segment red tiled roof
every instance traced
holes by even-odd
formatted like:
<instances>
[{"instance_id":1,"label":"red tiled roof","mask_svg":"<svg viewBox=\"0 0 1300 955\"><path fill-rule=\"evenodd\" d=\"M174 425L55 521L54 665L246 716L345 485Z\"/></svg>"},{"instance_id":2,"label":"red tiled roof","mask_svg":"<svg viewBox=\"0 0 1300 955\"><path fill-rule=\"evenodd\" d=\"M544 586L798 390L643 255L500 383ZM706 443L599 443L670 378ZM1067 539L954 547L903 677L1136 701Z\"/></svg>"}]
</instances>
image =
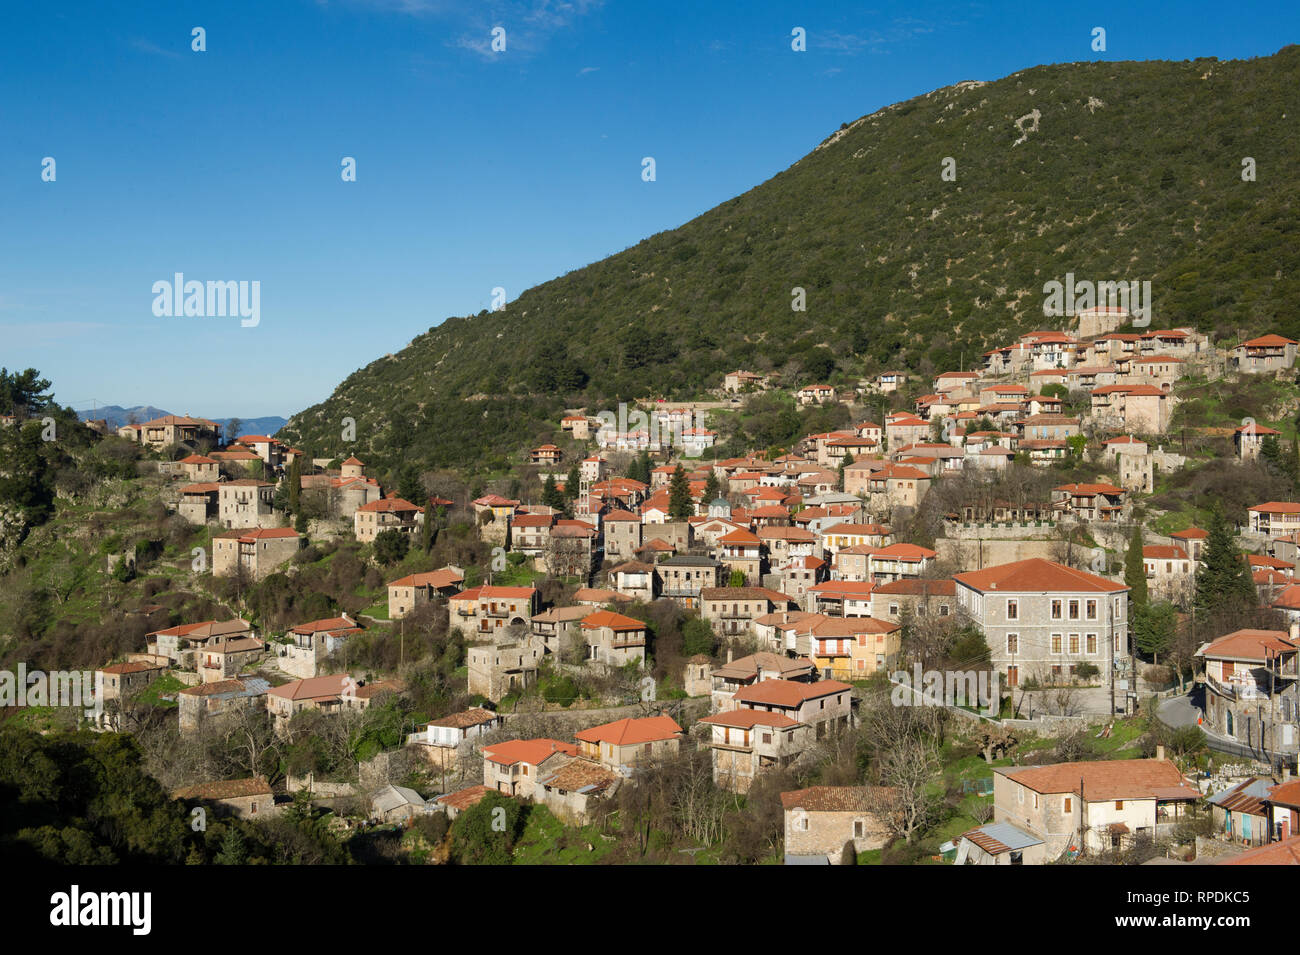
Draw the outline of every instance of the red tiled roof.
<instances>
[{"instance_id":1,"label":"red tiled roof","mask_svg":"<svg viewBox=\"0 0 1300 955\"><path fill-rule=\"evenodd\" d=\"M484 756L491 761L503 765L511 765L521 762L536 766L556 753L572 756L578 756L578 748L572 744L549 738L536 738L527 740L511 740L485 747L482 751Z\"/></svg>"},{"instance_id":2,"label":"red tiled roof","mask_svg":"<svg viewBox=\"0 0 1300 955\"><path fill-rule=\"evenodd\" d=\"M1157 759L1133 759L1129 760L1105 760L1065 763L1007 771L999 770L1010 779L1042 794L1072 793L1090 801L1113 800L1127 798L1168 798L1173 796L1173 791L1184 785L1184 776L1171 761ZM1200 793L1188 789L1188 798L1198 797Z\"/></svg>"},{"instance_id":3,"label":"red tiled roof","mask_svg":"<svg viewBox=\"0 0 1300 955\"><path fill-rule=\"evenodd\" d=\"M1028 592L1061 592L1116 593L1127 591L1127 586L1088 572L1077 570L1043 558L1032 558L1000 565L981 570L955 575L954 580L983 593L994 591L1017 593Z\"/></svg>"},{"instance_id":4,"label":"red tiled roof","mask_svg":"<svg viewBox=\"0 0 1300 955\"><path fill-rule=\"evenodd\" d=\"M619 746L640 744L675 738L681 736L682 728L669 716L656 716L644 718L626 718L580 731L574 737L580 741L594 743L607 742Z\"/></svg>"},{"instance_id":5,"label":"red tiled roof","mask_svg":"<svg viewBox=\"0 0 1300 955\"><path fill-rule=\"evenodd\" d=\"M804 683L776 679L762 681L755 685L743 688L733 696L738 703L749 703L787 707L797 707L806 701L834 694L852 690L851 685L833 680L824 680L813 683Z\"/></svg>"}]
</instances>

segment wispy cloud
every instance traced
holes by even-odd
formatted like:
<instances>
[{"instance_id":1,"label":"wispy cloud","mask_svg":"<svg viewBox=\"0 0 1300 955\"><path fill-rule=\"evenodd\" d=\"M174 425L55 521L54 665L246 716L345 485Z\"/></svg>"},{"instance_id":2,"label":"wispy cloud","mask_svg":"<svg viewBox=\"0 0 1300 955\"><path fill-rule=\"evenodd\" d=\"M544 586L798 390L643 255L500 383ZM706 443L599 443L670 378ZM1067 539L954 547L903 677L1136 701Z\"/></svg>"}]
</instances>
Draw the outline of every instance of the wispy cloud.
<instances>
[{"instance_id":1,"label":"wispy cloud","mask_svg":"<svg viewBox=\"0 0 1300 955\"><path fill-rule=\"evenodd\" d=\"M599 71L600 67L593 67L590 66L581 68L578 72L578 75L584 75L590 73Z\"/></svg>"},{"instance_id":2,"label":"wispy cloud","mask_svg":"<svg viewBox=\"0 0 1300 955\"><path fill-rule=\"evenodd\" d=\"M176 59L181 58L181 53L173 50L164 49L146 38L134 37L129 41L132 48L138 51L152 55Z\"/></svg>"},{"instance_id":3,"label":"wispy cloud","mask_svg":"<svg viewBox=\"0 0 1300 955\"><path fill-rule=\"evenodd\" d=\"M882 29L872 29L857 33L843 33L835 31L819 31L809 27L808 34L808 47L844 55L855 55L862 52L882 52L885 48L918 36L933 32L935 27L928 22L912 18L896 18Z\"/></svg>"},{"instance_id":4,"label":"wispy cloud","mask_svg":"<svg viewBox=\"0 0 1300 955\"><path fill-rule=\"evenodd\" d=\"M603 6L604 0L500 0L487 9L474 9L480 4L468 4L451 0L344 0L350 3L402 15L446 21L454 35L445 42L450 48L468 51L488 60L502 60L502 54L492 49L492 30L498 26L506 30L506 52L527 56L538 53L555 34L572 27L583 17Z\"/></svg>"}]
</instances>

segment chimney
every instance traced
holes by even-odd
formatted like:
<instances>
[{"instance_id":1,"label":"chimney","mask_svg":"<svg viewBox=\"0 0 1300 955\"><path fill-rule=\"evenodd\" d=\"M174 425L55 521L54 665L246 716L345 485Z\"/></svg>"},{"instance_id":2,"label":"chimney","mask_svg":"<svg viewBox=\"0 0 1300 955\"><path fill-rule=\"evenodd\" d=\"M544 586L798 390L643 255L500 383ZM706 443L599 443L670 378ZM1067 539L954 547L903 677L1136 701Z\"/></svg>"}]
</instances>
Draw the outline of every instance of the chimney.
<instances>
[{"instance_id":1,"label":"chimney","mask_svg":"<svg viewBox=\"0 0 1300 955\"><path fill-rule=\"evenodd\" d=\"M1156 759L1164 761L1166 757L1165 752L1165 748L1163 744L1158 744L1156 748Z\"/></svg>"}]
</instances>

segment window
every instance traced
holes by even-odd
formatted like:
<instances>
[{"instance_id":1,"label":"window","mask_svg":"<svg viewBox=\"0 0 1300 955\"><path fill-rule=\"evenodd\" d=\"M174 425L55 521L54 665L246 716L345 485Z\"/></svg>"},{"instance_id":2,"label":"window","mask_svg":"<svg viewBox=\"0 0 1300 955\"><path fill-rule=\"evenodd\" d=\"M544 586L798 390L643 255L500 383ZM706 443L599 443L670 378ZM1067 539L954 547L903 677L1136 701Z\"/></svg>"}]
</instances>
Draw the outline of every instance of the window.
<instances>
[{"instance_id":1,"label":"window","mask_svg":"<svg viewBox=\"0 0 1300 955\"><path fill-rule=\"evenodd\" d=\"M1078 600L1069 600L1069 619L1074 620L1079 619L1080 608Z\"/></svg>"},{"instance_id":2,"label":"window","mask_svg":"<svg viewBox=\"0 0 1300 955\"><path fill-rule=\"evenodd\" d=\"M1092 620L1096 620L1098 611L1097 602L1095 599L1090 599L1086 601L1085 610L1086 619Z\"/></svg>"},{"instance_id":3,"label":"window","mask_svg":"<svg viewBox=\"0 0 1300 955\"><path fill-rule=\"evenodd\" d=\"M939 611L939 616L947 616L949 613L949 606L945 604L940 606Z\"/></svg>"},{"instance_id":4,"label":"window","mask_svg":"<svg viewBox=\"0 0 1300 955\"><path fill-rule=\"evenodd\" d=\"M1063 802L1063 812L1068 813L1072 813L1072 798L1069 796L1065 796Z\"/></svg>"},{"instance_id":5,"label":"window","mask_svg":"<svg viewBox=\"0 0 1300 955\"><path fill-rule=\"evenodd\" d=\"M1057 620L1062 619L1062 600L1058 599L1053 599L1051 602L1051 619Z\"/></svg>"},{"instance_id":6,"label":"window","mask_svg":"<svg viewBox=\"0 0 1300 955\"><path fill-rule=\"evenodd\" d=\"M1007 654L1014 654L1019 652L1018 645L1018 634L1010 633L1007 636Z\"/></svg>"},{"instance_id":7,"label":"window","mask_svg":"<svg viewBox=\"0 0 1300 955\"><path fill-rule=\"evenodd\" d=\"M1051 634L1050 641L1051 653L1056 654L1060 654L1062 651L1062 634L1057 633L1055 634Z\"/></svg>"},{"instance_id":8,"label":"window","mask_svg":"<svg viewBox=\"0 0 1300 955\"><path fill-rule=\"evenodd\" d=\"M1033 798L1033 807L1036 811L1039 807L1039 794L1035 791Z\"/></svg>"},{"instance_id":9,"label":"window","mask_svg":"<svg viewBox=\"0 0 1300 955\"><path fill-rule=\"evenodd\" d=\"M1006 606L1006 616L1008 620L1014 620L1018 619L1018 601L1013 599L1007 601Z\"/></svg>"},{"instance_id":10,"label":"window","mask_svg":"<svg viewBox=\"0 0 1300 955\"><path fill-rule=\"evenodd\" d=\"M865 823L861 820L854 820L853 832L855 838L862 838L865 834Z\"/></svg>"},{"instance_id":11,"label":"window","mask_svg":"<svg viewBox=\"0 0 1300 955\"><path fill-rule=\"evenodd\" d=\"M1076 633L1069 634L1069 653L1076 656L1080 651L1080 635Z\"/></svg>"},{"instance_id":12,"label":"window","mask_svg":"<svg viewBox=\"0 0 1300 955\"><path fill-rule=\"evenodd\" d=\"M1115 809L1118 811L1123 810L1124 805L1122 800L1117 800L1115 803Z\"/></svg>"},{"instance_id":13,"label":"window","mask_svg":"<svg viewBox=\"0 0 1300 955\"><path fill-rule=\"evenodd\" d=\"M1089 655L1095 655L1097 652L1097 635L1094 633L1087 634L1085 639L1086 653Z\"/></svg>"}]
</instances>

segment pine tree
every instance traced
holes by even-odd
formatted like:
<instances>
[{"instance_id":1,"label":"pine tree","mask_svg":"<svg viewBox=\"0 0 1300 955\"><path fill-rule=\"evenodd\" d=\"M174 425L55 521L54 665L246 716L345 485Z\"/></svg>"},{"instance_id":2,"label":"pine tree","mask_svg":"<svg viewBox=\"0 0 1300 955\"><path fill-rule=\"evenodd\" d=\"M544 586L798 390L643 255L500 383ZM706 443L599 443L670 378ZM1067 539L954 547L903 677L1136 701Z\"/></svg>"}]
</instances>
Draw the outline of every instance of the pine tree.
<instances>
[{"instance_id":1,"label":"pine tree","mask_svg":"<svg viewBox=\"0 0 1300 955\"><path fill-rule=\"evenodd\" d=\"M669 516L675 520L684 520L695 514L686 473L679 464L675 469L670 484Z\"/></svg>"},{"instance_id":2,"label":"pine tree","mask_svg":"<svg viewBox=\"0 0 1300 955\"><path fill-rule=\"evenodd\" d=\"M1257 605L1258 600L1249 565L1236 545L1235 535L1217 502L1212 509L1202 558L1196 574L1193 606L1198 615L1209 615L1221 611L1252 609Z\"/></svg>"}]
</instances>

